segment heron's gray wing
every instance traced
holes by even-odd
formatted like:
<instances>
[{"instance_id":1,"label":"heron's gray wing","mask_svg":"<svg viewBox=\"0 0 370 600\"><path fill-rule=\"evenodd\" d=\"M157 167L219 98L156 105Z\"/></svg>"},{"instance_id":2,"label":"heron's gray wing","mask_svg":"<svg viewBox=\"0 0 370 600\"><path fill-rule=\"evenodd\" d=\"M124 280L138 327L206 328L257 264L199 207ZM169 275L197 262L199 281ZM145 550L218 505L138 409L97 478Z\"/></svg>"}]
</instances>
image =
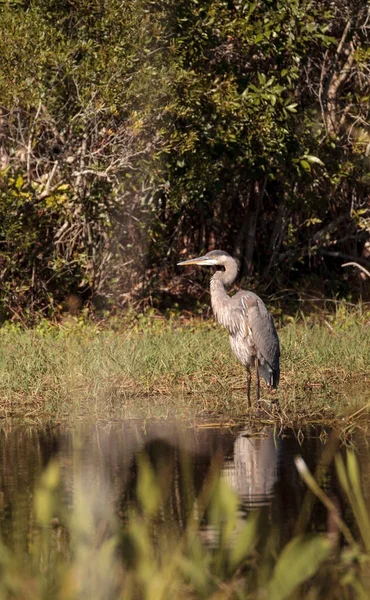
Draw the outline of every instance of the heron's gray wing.
<instances>
[{"instance_id":1,"label":"heron's gray wing","mask_svg":"<svg viewBox=\"0 0 370 600\"><path fill-rule=\"evenodd\" d=\"M262 300L258 296L252 292L240 291L233 298L237 301L252 333L254 344L257 350L269 365L274 373L273 382L274 386L278 384L280 371L279 367L280 349L279 340L272 317Z\"/></svg>"}]
</instances>

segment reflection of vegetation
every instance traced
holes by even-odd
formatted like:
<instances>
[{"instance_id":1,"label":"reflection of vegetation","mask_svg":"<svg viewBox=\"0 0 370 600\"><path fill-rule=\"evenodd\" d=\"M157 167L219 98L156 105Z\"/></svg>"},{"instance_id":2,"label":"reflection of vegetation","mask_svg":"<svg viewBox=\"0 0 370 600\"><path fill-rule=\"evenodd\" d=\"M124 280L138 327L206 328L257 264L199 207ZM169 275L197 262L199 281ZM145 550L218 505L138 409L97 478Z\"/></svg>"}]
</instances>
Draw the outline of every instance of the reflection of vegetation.
<instances>
[{"instance_id":1,"label":"reflection of vegetation","mask_svg":"<svg viewBox=\"0 0 370 600\"><path fill-rule=\"evenodd\" d=\"M62 326L52 327L45 321L37 329L24 331L12 326L0 329L0 392L3 414L55 415L60 418L78 414L93 414L104 417L123 416L145 416L227 412L231 417L245 413L245 373L230 354L227 334L211 322L190 321L186 326L175 319L166 321L151 316L116 325L120 328L87 325L82 322L68 321ZM280 329L282 348L282 378L278 395L282 414L287 418L304 419L319 413L328 418L349 406L362 403L368 382L370 355L369 335L367 331L368 315L362 309L349 313L340 308L335 315L320 317L323 321L289 322Z\"/></svg>"},{"instance_id":2,"label":"reflection of vegetation","mask_svg":"<svg viewBox=\"0 0 370 600\"><path fill-rule=\"evenodd\" d=\"M355 519L359 534L357 541L342 519L337 507L314 480L301 459L297 464L305 481L328 509L328 531L313 534L301 533L287 543L281 542L279 531L256 512L250 514L246 520L240 517L237 496L218 475L220 465L216 456L199 495L187 497L188 517L182 526L172 521L165 512L168 477L161 478L143 455L140 462L135 506L130 509L125 520L119 520L109 496L109 484L105 489L100 478L98 484L86 487L79 471L78 460L74 468L74 499L72 508L68 509L60 503L60 468L58 462L51 462L43 474L34 495L33 525L29 530L29 551L17 553L17 548L0 545L0 595L5 600L12 598L36 600L43 598L110 600L186 598L210 598L219 600L268 597L274 600L284 600L292 597L327 598L367 597L370 591L368 575L370 522L361 489L358 465L353 453L348 451L346 464L340 457L336 459L338 477ZM190 477L184 465L183 477ZM187 485L189 495L193 486Z\"/></svg>"}]
</instances>

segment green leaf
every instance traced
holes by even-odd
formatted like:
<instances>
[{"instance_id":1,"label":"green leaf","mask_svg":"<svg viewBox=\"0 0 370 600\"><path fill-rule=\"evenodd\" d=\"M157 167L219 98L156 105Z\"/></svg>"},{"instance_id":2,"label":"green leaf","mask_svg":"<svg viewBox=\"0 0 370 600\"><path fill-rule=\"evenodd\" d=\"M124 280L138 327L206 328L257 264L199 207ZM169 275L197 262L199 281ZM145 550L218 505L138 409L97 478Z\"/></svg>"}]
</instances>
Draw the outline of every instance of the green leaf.
<instances>
[{"instance_id":1,"label":"green leaf","mask_svg":"<svg viewBox=\"0 0 370 600\"><path fill-rule=\"evenodd\" d=\"M288 105L287 104L286 109L291 112L296 113L297 111L296 112L297 103L293 103Z\"/></svg>"},{"instance_id":2,"label":"green leaf","mask_svg":"<svg viewBox=\"0 0 370 600\"><path fill-rule=\"evenodd\" d=\"M307 171L311 171L311 168L309 163L305 160L300 160L299 162L302 167Z\"/></svg>"},{"instance_id":3,"label":"green leaf","mask_svg":"<svg viewBox=\"0 0 370 600\"><path fill-rule=\"evenodd\" d=\"M55 501L55 493L60 481L60 477L59 464L52 460L42 475L40 484L35 491L34 498L34 506L37 522L44 527L48 526L53 515Z\"/></svg>"},{"instance_id":4,"label":"green leaf","mask_svg":"<svg viewBox=\"0 0 370 600\"><path fill-rule=\"evenodd\" d=\"M161 491L154 471L147 457L142 455L139 460L139 469L137 489L137 494L140 504L145 512L149 515L153 515L159 507L161 499Z\"/></svg>"},{"instance_id":5,"label":"green leaf","mask_svg":"<svg viewBox=\"0 0 370 600\"><path fill-rule=\"evenodd\" d=\"M268 594L269 600L283 600L291 595L295 589L315 574L324 560L328 557L330 550L330 544L327 538L317 536L311 539L304 539L303 536L298 536L286 545L276 565L271 579L268 585Z\"/></svg>"},{"instance_id":6,"label":"green leaf","mask_svg":"<svg viewBox=\"0 0 370 600\"><path fill-rule=\"evenodd\" d=\"M258 529L258 513L256 512L250 515L247 521L242 529L233 543L230 553L230 566L234 569L238 567L242 560L246 558L257 541Z\"/></svg>"},{"instance_id":7,"label":"green leaf","mask_svg":"<svg viewBox=\"0 0 370 600\"><path fill-rule=\"evenodd\" d=\"M322 166L325 166L323 162L318 157L311 155L304 155L303 158L304 159L310 163L314 163L318 164Z\"/></svg>"},{"instance_id":8,"label":"green leaf","mask_svg":"<svg viewBox=\"0 0 370 600\"><path fill-rule=\"evenodd\" d=\"M209 512L210 520L213 526L221 532L224 541L229 540L235 527L236 521L236 516L238 504L238 499L235 493L229 485L222 479L220 479L217 486L217 492L212 499Z\"/></svg>"},{"instance_id":9,"label":"green leaf","mask_svg":"<svg viewBox=\"0 0 370 600\"><path fill-rule=\"evenodd\" d=\"M16 189L19 190L22 188L24 181L24 180L21 175L19 175L16 180L15 185Z\"/></svg>"}]
</instances>

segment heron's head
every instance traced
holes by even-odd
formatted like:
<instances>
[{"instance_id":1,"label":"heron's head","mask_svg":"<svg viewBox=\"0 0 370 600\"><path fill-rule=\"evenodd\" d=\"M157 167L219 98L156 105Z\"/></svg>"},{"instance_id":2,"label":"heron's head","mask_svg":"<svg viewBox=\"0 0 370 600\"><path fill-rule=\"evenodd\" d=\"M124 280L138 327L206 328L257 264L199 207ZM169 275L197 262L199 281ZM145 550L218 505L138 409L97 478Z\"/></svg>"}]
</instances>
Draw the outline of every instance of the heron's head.
<instances>
[{"instance_id":1,"label":"heron's head","mask_svg":"<svg viewBox=\"0 0 370 600\"><path fill-rule=\"evenodd\" d=\"M191 259L182 262L176 263L180 266L194 265L205 266L218 266L225 267L228 262L233 259L228 253L220 250L214 250L202 256Z\"/></svg>"}]
</instances>

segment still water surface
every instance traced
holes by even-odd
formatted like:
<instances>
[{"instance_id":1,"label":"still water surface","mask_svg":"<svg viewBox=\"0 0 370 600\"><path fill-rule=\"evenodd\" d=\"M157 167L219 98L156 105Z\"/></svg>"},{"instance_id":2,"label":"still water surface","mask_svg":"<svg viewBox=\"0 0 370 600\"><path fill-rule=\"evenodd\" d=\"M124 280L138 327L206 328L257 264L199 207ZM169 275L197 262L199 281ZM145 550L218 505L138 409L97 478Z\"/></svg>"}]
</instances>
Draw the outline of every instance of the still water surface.
<instances>
[{"instance_id":1,"label":"still water surface","mask_svg":"<svg viewBox=\"0 0 370 600\"><path fill-rule=\"evenodd\" d=\"M154 420L150 421L125 421L106 424L83 424L72 427L63 426L41 427L4 426L0 431L0 535L6 543L27 549L27 538L31 526L34 489L45 466L54 458L59 462L62 478L61 495L64 506L69 507L73 504L76 485L82 482L88 498L94 498L95 513L104 512L108 504L123 520L129 507L135 503L138 473L138 462L144 455L153 466L159 485L166 489L166 505L162 518L174 521L181 526L186 521L188 488L192 488L193 497L197 496L211 470L219 466L221 475L235 491L239 500L239 519L244 519L251 511L260 510L271 525L280 527L286 540L292 535L307 490L295 467L294 456L301 455L311 471L315 471L330 433L321 428L307 430L303 433L290 430L276 431L267 427L256 430L234 427L199 426L167 421ZM369 506L370 492L370 454L367 439L359 435L352 440L358 451L365 500ZM326 492L336 501L344 518L351 524L349 510L337 480L334 466L330 464L323 483ZM327 530L327 514L325 508L317 501L307 517L308 529ZM212 533L204 525L204 536L212 543ZM346 452L340 446L337 451Z\"/></svg>"}]
</instances>

